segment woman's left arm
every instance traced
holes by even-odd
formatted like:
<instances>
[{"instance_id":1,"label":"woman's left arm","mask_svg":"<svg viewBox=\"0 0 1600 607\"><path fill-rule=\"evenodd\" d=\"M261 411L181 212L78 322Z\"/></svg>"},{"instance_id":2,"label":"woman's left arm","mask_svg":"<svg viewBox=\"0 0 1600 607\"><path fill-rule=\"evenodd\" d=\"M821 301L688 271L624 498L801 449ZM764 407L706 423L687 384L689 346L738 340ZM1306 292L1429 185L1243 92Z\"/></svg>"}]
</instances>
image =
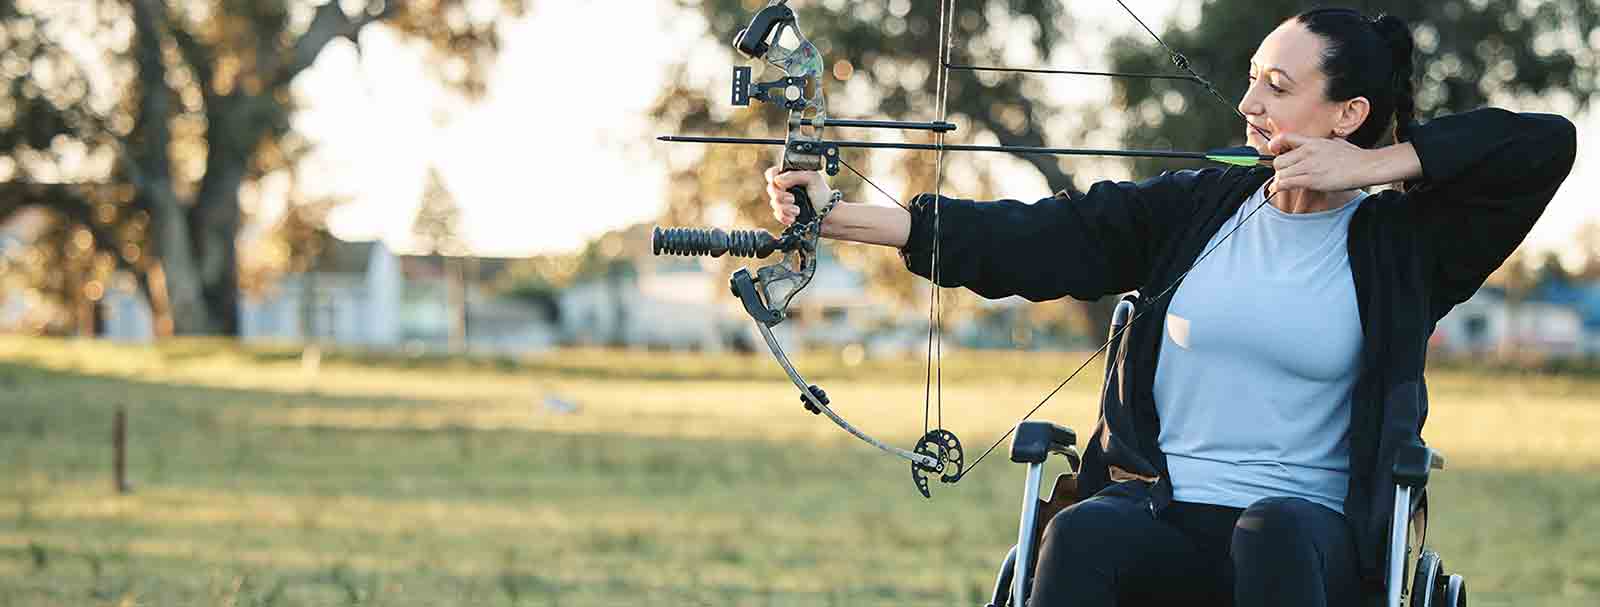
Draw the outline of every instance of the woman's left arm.
<instances>
[{"instance_id":1,"label":"woman's left arm","mask_svg":"<svg viewBox=\"0 0 1600 607\"><path fill-rule=\"evenodd\" d=\"M1558 115L1512 112L1494 107L1440 117L1412 128L1412 141L1367 151L1340 140L1309 140L1287 135L1273 143L1272 151L1284 151L1275 161L1277 189L1304 188L1329 191L1408 181L1407 202L1414 206L1434 253L1433 279L1445 309L1470 297L1523 240L1572 168L1576 149L1576 130L1570 121Z\"/></svg>"},{"instance_id":2,"label":"woman's left arm","mask_svg":"<svg viewBox=\"0 0 1600 607\"><path fill-rule=\"evenodd\" d=\"M1420 180L1406 193L1409 203L1415 205L1433 251L1434 300L1439 315L1470 297L1522 242L1572 169L1576 151L1576 129L1568 119L1552 114L1515 113L1493 107L1440 118L1414 128L1412 142L1421 166Z\"/></svg>"}]
</instances>

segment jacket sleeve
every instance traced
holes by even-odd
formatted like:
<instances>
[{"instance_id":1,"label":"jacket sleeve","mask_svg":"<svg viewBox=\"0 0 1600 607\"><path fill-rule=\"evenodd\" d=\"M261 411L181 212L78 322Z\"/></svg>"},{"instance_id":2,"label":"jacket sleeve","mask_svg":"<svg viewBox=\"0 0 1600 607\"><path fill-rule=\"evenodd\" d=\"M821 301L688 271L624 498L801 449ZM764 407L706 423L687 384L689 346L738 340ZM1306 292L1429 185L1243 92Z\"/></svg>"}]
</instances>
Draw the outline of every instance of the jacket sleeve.
<instances>
[{"instance_id":1,"label":"jacket sleeve","mask_svg":"<svg viewBox=\"0 0 1600 607\"><path fill-rule=\"evenodd\" d=\"M1438 318L1455 305L1469 298L1525 238L1572 168L1576 151L1576 129L1566 118L1550 114L1516 113L1494 108L1487 108L1439 118L1414 128L1412 140L1422 166L1423 177L1407 196L1415 205L1431 247L1434 318Z\"/></svg>"},{"instance_id":2,"label":"jacket sleeve","mask_svg":"<svg viewBox=\"0 0 1600 607\"><path fill-rule=\"evenodd\" d=\"M939 259L937 284L947 287L964 287L991 300L1015 295L1039 302L1070 295L1083 301L1136 289L1147 276L1160 247L1192 216L1200 184L1214 181L1215 170L1171 172L1139 183L1104 181L1096 183L1085 193L1061 194L1029 204L1014 200L984 202L940 197L935 218L935 195L923 194L913 200L911 232L901 252L909 271L932 280L931 267L936 234Z\"/></svg>"}]
</instances>

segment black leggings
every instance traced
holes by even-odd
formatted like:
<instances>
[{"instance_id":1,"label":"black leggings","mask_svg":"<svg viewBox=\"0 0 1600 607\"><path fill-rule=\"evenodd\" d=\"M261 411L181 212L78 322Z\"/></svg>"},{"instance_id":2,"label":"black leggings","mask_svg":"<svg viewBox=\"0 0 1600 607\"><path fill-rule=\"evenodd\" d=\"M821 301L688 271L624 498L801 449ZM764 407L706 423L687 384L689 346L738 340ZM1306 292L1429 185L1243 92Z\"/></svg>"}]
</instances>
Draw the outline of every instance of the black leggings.
<instances>
[{"instance_id":1,"label":"black leggings","mask_svg":"<svg viewBox=\"0 0 1600 607\"><path fill-rule=\"evenodd\" d=\"M1138 480L1116 484L1056 515L1047 527L1042 542L1030 605L1041 607L1057 604L1079 607L1113 607L1119 605L1208 605L1246 607L1291 605L1315 607L1353 605L1360 595L1355 549L1351 532L1341 513L1300 498L1266 498L1245 509L1177 502L1153 517L1147 486Z\"/></svg>"}]
</instances>

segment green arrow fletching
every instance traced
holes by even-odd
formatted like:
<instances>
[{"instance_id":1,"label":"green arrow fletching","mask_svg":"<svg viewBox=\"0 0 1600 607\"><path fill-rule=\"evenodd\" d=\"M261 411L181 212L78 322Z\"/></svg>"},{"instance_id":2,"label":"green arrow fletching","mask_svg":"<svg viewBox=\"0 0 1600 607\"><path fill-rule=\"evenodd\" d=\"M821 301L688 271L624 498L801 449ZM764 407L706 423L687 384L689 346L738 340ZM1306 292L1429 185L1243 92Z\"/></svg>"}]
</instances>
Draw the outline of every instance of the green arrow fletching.
<instances>
[{"instance_id":1,"label":"green arrow fletching","mask_svg":"<svg viewBox=\"0 0 1600 607\"><path fill-rule=\"evenodd\" d=\"M1252 147L1246 146L1240 146L1208 151L1204 156L1208 160L1226 164L1244 167L1252 167L1264 164L1270 164L1272 157L1262 155Z\"/></svg>"}]
</instances>

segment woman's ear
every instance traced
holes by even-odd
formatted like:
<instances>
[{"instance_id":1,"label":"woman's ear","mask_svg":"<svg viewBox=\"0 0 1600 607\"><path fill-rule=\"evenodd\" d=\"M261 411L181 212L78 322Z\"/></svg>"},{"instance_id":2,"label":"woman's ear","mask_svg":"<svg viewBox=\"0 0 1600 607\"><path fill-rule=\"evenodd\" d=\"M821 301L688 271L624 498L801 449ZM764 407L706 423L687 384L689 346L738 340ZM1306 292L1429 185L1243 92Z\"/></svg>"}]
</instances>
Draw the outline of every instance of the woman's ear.
<instances>
[{"instance_id":1,"label":"woman's ear","mask_svg":"<svg viewBox=\"0 0 1600 607\"><path fill-rule=\"evenodd\" d=\"M1334 133L1340 137L1347 137L1362 126L1371 113L1371 104L1367 98L1359 96L1342 102L1340 113L1334 125Z\"/></svg>"}]
</instances>

